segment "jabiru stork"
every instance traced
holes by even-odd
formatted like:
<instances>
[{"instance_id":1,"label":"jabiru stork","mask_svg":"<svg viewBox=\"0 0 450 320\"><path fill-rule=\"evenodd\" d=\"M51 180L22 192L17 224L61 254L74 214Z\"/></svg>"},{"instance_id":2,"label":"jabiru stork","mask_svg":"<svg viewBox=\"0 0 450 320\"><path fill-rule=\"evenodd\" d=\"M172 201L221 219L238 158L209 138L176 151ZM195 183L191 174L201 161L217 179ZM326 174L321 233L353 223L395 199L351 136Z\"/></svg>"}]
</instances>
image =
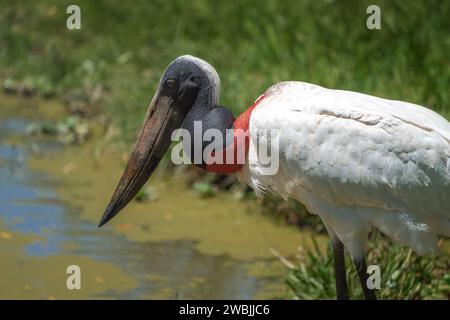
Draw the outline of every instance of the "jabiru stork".
<instances>
[{"instance_id":1,"label":"jabiru stork","mask_svg":"<svg viewBox=\"0 0 450 320\"><path fill-rule=\"evenodd\" d=\"M98 225L103 225L121 211L147 181L170 145L172 132L181 127L194 135L194 122L201 122L203 133L210 129L218 130L224 137L223 142L215 152L231 151L226 163L206 161L203 156L196 165L210 172L235 173L240 181L249 185L259 194L270 191L286 199L291 197L303 204L309 212L320 216L331 239L334 259L337 299L348 299L348 293L344 260L344 247L348 250L357 270L366 299L376 299L375 290L368 288L364 246L372 226L392 239L411 248L420 255L437 251L437 235L450 236L450 123L438 114L424 107L410 103L385 99L349 91L327 89L313 84L289 81L276 83L257 99L254 105L235 119L230 110L218 105L220 82L217 72L210 64L199 58L186 55L173 60L162 75L156 93L151 102L133 152L117 187ZM278 143L279 165L276 174L265 174L257 150L257 143L270 143L260 135L261 130L275 130ZM237 163L236 150L244 147L244 163ZM190 147L188 157L192 160L195 154ZM204 151L207 145L202 141L200 151ZM225 139L231 129L233 139ZM244 139L237 139L245 132Z\"/></svg>"}]
</instances>

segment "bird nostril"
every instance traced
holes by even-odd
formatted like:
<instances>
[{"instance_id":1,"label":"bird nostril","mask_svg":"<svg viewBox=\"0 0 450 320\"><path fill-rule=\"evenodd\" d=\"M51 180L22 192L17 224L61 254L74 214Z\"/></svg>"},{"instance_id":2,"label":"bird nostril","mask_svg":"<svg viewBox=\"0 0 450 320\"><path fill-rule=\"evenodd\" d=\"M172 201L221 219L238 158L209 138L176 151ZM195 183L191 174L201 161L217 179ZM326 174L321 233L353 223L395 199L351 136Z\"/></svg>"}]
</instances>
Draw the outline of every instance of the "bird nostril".
<instances>
[{"instance_id":1,"label":"bird nostril","mask_svg":"<svg viewBox=\"0 0 450 320\"><path fill-rule=\"evenodd\" d=\"M166 87L169 88L174 88L176 84L176 80L174 79L167 79L165 82Z\"/></svg>"}]
</instances>

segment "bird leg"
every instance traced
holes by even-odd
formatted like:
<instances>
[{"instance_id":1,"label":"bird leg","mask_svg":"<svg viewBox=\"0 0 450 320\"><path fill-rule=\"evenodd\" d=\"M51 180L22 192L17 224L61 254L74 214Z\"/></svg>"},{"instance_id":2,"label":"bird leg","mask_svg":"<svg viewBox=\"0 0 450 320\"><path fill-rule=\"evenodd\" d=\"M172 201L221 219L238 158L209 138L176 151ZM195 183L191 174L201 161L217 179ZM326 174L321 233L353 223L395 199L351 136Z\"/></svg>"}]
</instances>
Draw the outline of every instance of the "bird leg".
<instances>
[{"instance_id":1,"label":"bird leg","mask_svg":"<svg viewBox=\"0 0 450 320\"><path fill-rule=\"evenodd\" d=\"M343 243L340 241L336 235L332 235L331 238L334 260L334 264L336 287L336 292L337 300L348 300L348 292L346 276L345 263L345 256Z\"/></svg>"},{"instance_id":2,"label":"bird leg","mask_svg":"<svg viewBox=\"0 0 450 320\"><path fill-rule=\"evenodd\" d=\"M368 277L366 261L365 260L363 255L362 257L354 259L353 258L353 262L356 268L360 281L361 286L366 300L377 300L376 294L374 289L369 289L367 286L367 281Z\"/></svg>"}]
</instances>

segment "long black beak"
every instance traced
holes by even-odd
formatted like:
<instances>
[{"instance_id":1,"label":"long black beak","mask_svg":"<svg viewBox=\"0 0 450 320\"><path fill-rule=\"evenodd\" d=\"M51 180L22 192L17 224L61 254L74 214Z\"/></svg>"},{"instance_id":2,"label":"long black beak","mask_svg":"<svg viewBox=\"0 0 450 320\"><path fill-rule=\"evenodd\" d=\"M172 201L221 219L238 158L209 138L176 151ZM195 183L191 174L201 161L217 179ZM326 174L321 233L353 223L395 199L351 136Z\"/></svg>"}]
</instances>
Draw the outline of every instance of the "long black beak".
<instances>
[{"instance_id":1,"label":"long black beak","mask_svg":"<svg viewBox=\"0 0 450 320\"><path fill-rule=\"evenodd\" d=\"M146 182L171 144L171 135L174 130L179 128L184 118L181 112L175 107L173 98L161 95L158 90L153 99L150 105L133 151L125 170L107 207L99 223L99 227L101 227L116 215L127 205Z\"/></svg>"}]
</instances>

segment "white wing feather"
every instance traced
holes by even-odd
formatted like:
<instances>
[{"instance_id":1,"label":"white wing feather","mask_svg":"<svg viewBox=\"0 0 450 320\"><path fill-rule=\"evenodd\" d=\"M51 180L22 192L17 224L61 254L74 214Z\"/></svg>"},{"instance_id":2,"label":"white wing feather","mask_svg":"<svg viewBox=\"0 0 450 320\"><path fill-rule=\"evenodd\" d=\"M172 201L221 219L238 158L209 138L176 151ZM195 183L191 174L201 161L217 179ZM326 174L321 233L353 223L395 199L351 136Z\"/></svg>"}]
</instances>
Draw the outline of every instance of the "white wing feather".
<instances>
[{"instance_id":1,"label":"white wing feather","mask_svg":"<svg viewBox=\"0 0 450 320\"><path fill-rule=\"evenodd\" d=\"M256 143L260 129L276 129L278 133L280 157L280 171L274 176L263 176L257 162L246 167L241 176L247 183L260 189L270 189L285 197L292 197L303 203L310 211L321 216L327 227L333 228L347 247L354 247L353 254L361 254L362 242L371 226L375 226L396 240L409 245L421 254L435 249L435 234L450 235L450 123L430 109L409 103L384 99L348 91L332 90L301 82L281 82L268 89L265 97L252 113L250 124L251 141L249 157L256 158Z\"/></svg>"}]
</instances>

